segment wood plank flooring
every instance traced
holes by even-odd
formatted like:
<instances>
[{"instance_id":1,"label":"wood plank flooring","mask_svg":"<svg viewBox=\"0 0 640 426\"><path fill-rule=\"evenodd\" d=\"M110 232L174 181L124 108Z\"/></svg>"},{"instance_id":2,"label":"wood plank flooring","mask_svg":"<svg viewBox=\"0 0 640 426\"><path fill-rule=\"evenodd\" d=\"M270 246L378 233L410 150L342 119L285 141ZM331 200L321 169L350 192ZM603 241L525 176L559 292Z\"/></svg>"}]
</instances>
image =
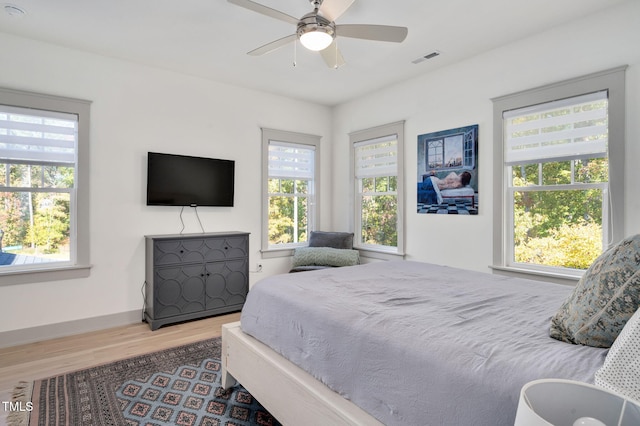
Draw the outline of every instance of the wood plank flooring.
<instances>
[{"instance_id":1,"label":"wood plank flooring","mask_svg":"<svg viewBox=\"0 0 640 426\"><path fill-rule=\"evenodd\" d=\"M141 323L17 346L0 349L0 426L5 423L6 414L1 401L8 401L15 385L21 381L30 381L111 362L117 360L210 338L220 336L222 324L240 320L240 312L162 327L152 332L147 323Z\"/></svg>"}]
</instances>

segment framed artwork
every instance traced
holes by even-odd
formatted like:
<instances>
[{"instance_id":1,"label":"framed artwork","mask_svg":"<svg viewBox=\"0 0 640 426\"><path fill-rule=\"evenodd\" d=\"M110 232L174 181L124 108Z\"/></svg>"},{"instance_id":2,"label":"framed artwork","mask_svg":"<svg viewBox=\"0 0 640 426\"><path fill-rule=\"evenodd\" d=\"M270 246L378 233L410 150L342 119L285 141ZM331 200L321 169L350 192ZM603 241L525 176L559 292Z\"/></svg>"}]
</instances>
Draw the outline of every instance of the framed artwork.
<instances>
[{"instance_id":1,"label":"framed artwork","mask_svg":"<svg viewBox=\"0 0 640 426\"><path fill-rule=\"evenodd\" d=\"M450 214L477 215L479 202L478 185L478 124L420 135L417 138L417 213L422 214Z\"/></svg>"}]
</instances>

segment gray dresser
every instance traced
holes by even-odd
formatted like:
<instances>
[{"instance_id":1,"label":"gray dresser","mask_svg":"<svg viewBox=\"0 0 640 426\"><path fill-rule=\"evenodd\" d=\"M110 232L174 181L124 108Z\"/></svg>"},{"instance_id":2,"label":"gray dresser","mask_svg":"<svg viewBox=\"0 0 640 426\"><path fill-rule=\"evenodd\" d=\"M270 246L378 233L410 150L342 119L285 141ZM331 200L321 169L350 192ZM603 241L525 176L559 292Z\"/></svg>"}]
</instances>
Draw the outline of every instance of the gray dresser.
<instances>
[{"instance_id":1,"label":"gray dresser","mask_svg":"<svg viewBox=\"0 0 640 426\"><path fill-rule=\"evenodd\" d=\"M245 301L249 286L248 276L249 234L244 232L228 232L222 233L184 234L145 236L146 261L145 272L145 318L153 331L164 325L209 316L240 311Z\"/></svg>"}]
</instances>

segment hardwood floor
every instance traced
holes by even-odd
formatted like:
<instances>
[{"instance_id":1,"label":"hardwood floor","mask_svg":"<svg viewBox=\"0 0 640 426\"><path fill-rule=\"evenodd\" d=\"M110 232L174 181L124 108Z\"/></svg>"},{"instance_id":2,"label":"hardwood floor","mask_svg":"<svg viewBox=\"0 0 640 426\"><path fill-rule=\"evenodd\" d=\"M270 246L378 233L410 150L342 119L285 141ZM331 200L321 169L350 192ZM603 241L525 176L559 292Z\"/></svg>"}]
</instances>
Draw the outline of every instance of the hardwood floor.
<instances>
[{"instance_id":1,"label":"hardwood floor","mask_svg":"<svg viewBox=\"0 0 640 426\"><path fill-rule=\"evenodd\" d=\"M162 327L152 332L146 323L142 323L22 345L0 349L0 425L4 424L6 415L1 402L11 400L10 396L15 385L21 381L31 381L110 362L138 355L213 337L220 336L222 324L238 321L241 313L235 313Z\"/></svg>"}]
</instances>

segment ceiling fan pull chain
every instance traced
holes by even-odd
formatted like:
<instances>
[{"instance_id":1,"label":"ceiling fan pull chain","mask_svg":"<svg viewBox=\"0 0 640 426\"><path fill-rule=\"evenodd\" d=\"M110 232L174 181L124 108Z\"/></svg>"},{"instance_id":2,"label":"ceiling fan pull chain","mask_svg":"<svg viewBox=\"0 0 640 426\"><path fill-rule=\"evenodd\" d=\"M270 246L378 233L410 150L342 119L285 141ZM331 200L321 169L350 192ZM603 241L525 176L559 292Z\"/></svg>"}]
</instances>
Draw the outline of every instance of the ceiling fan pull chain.
<instances>
[{"instance_id":1,"label":"ceiling fan pull chain","mask_svg":"<svg viewBox=\"0 0 640 426\"><path fill-rule=\"evenodd\" d=\"M294 55L293 66L294 68L297 67L297 41L298 40L294 41Z\"/></svg>"}]
</instances>

